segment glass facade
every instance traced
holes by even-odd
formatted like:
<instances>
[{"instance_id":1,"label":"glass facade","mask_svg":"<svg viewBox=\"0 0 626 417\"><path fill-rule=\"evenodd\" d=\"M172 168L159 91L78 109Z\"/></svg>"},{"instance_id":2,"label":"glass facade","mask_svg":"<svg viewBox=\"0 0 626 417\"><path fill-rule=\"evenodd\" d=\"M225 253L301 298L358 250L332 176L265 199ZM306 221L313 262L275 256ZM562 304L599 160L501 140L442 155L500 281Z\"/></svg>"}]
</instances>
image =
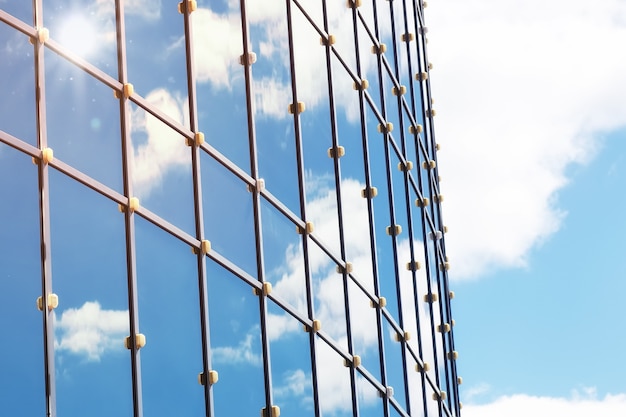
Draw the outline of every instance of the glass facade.
<instances>
[{"instance_id":1,"label":"glass facade","mask_svg":"<svg viewBox=\"0 0 626 417\"><path fill-rule=\"evenodd\" d=\"M422 0L274 1L37 0L0 2L0 290L5 296L0 306L0 413L15 416L244 416L460 416L450 289L435 141L424 8Z\"/></svg>"}]
</instances>

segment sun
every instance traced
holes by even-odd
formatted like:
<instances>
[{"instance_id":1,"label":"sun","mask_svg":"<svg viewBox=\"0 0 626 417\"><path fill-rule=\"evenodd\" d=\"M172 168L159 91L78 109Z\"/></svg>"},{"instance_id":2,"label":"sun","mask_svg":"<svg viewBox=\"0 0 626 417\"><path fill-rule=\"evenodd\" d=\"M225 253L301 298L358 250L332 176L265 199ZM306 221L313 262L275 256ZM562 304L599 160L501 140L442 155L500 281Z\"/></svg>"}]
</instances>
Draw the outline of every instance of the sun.
<instances>
[{"instance_id":1,"label":"sun","mask_svg":"<svg viewBox=\"0 0 626 417\"><path fill-rule=\"evenodd\" d=\"M69 49L70 51L83 58L89 58L96 54L102 44L103 40L100 35L100 31L96 22L88 16L76 12L70 14L61 21L57 31L56 39L63 46Z\"/></svg>"}]
</instances>

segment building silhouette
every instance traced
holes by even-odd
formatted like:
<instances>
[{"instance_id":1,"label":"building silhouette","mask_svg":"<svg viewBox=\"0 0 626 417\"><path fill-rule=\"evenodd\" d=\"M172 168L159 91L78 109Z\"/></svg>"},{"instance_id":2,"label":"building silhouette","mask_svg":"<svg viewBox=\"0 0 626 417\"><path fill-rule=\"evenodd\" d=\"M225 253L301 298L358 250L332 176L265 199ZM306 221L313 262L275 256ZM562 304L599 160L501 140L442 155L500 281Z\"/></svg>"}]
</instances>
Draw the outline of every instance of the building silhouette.
<instances>
[{"instance_id":1,"label":"building silhouette","mask_svg":"<svg viewBox=\"0 0 626 417\"><path fill-rule=\"evenodd\" d=\"M460 408L448 272L434 129L424 8L422 0L320 2L184 1L108 1L34 0L30 2L0 2L0 74L0 290L6 296L0 307L0 411L11 416L138 416L207 415L460 416Z\"/></svg>"}]
</instances>

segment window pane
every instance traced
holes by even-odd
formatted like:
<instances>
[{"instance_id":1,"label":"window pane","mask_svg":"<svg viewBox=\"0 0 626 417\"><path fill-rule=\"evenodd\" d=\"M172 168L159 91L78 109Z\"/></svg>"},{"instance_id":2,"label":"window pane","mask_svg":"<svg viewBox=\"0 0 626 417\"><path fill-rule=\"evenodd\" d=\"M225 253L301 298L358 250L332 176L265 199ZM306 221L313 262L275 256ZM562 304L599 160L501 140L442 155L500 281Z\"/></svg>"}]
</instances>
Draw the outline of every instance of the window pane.
<instances>
[{"instance_id":1,"label":"window pane","mask_svg":"<svg viewBox=\"0 0 626 417\"><path fill-rule=\"evenodd\" d=\"M186 145L185 138L142 108L132 104L133 120L131 134L133 153L131 157L133 192L140 200L141 205L190 234L195 235L195 224L193 200L193 183L191 169L191 148ZM172 118L178 123L182 123L182 111L181 104L166 92L160 90L148 95L146 99L149 103Z\"/></svg>"},{"instance_id":2,"label":"window pane","mask_svg":"<svg viewBox=\"0 0 626 417\"><path fill-rule=\"evenodd\" d=\"M302 325L293 317L283 313L279 307L270 302L268 306L268 326L273 329L270 333L270 349L272 360L271 366L274 403L280 407L282 412L288 415L313 416L314 414L311 374L311 359L309 333L304 331ZM275 331L278 326L285 326L279 331Z\"/></svg>"},{"instance_id":3,"label":"window pane","mask_svg":"<svg viewBox=\"0 0 626 417\"><path fill-rule=\"evenodd\" d=\"M34 73L34 50L27 37L4 24L0 22L0 39L3 39L3 58L0 62L0 73L12 75L0 77L0 89L3 93L3 98L0 102L0 129L32 145L36 145L37 140L36 133L36 119Z\"/></svg>"},{"instance_id":4,"label":"window pane","mask_svg":"<svg viewBox=\"0 0 626 417\"><path fill-rule=\"evenodd\" d=\"M53 149L55 157L69 164L100 182L118 191L122 190L121 148L119 120L119 102L115 98L111 89L49 50L45 50L46 106L48 145Z\"/></svg>"},{"instance_id":5,"label":"window pane","mask_svg":"<svg viewBox=\"0 0 626 417\"><path fill-rule=\"evenodd\" d=\"M205 132L207 142L243 170L250 173L250 155L248 135L246 92L244 81L244 67L240 62L240 57L243 53L241 20L238 2L214 1L209 9L201 6L192 14L194 58L197 86L198 125L201 131ZM257 45L252 44L251 52L260 53Z\"/></svg>"},{"instance_id":6,"label":"window pane","mask_svg":"<svg viewBox=\"0 0 626 417\"><path fill-rule=\"evenodd\" d=\"M213 387L216 415L246 415L257 416L265 401L258 298L252 291L251 287L210 260L207 264L208 288L212 367L219 372L219 381ZM245 381L245 389L242 389L242 381Z\"/></svg>"},{"instance_id":7,"label":"window pane","mask_svg":"<svg viewBox=\"0 0 626 417\"><path fill-rule=\"evenodd\" d=\"M117 78L117 67L115 27L115 11L113 2L98 1L88 5L64 0L47 0L43 2L43 12L44 26L49 29L50 37L61 45L63 52L68 52L78 57L88 61L113 78Z\"/></svg>"},{"instance_id":8,"label":"window pane","mask_svg":"<svg viewBox=\"0 0 626 417\"><path fill-rule=\"evenodd\" d=\"M124 338L128 336L129 326L124 229L124 215L119 212L115 204L54 170L50 170L50 210L53 289L59 297L59 306L56 311L55 332L56 340L55 359L58 414L66 416L82 416L87 409L92 416L132 416L131 371L129 353L124 347Z\"/></svg>"},{"instance_id":9,"label":"window pane","mask_svg":"<svg viewBox=\"0 0 626 417\"><path fill-rule=\"evenodd\" d=\"M4 145L0 144L0 193L0 217L3 221L0 232L0 292L7 295L0 305L0 328L4 334L0 359L0 409L8 415L41 415L45 412L42 314L36 307L36 299L42 293L40 262L40 252L37 168L28 157L20 154Z\"/></svg>"},{"instance_id":10,"label":"window pane","mask_svg":"<svg viewBox=\"0 0 626 417\"><path fill-rule=\"evenodd\" d=\"M197 258L191 251L189 246L174 238L155 226L136 216L136 243L138 300L140 332L146 336L146 346L141 351L143 405L145 415L200 415L204 413L204 391L197 381L197 375L203 370L198 285Z\"/></svg>"},{"instance_id":11,"label":"window pane","mask_svg":"<svg viewBox=\"0 0 626 417\"><path fill-rule=\"evenodd\" d=\"M256 253L252 199L252 195L248 190L246 184L236 177L214 159L202 151L201 156L202 184L202 196L203 202L205 235L211 242L212 248L252 276L256 276Z\"/></svg>"}]
</instances>

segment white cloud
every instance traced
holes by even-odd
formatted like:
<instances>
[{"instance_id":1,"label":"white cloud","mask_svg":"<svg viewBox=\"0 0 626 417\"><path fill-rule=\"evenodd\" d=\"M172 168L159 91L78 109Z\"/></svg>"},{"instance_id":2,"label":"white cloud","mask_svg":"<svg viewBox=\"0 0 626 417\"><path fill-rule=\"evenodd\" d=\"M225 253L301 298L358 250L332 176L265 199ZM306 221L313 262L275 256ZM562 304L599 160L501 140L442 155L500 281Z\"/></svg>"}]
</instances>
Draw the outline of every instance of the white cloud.
<instances>
[{"instance_id":1,"label":"white cloud","mask_svg":"<svg viewBox=\"0 0 626 417\"><path fill-rule=\"evenodd\" d=\"M309 254L310 269L316 284L314 291L316 310L315 318L321 321L323 330L347 351L347 343L343 289L341 276L335 271L335 264L319 250L312 250ZM348 258L353 264L354 273L366 287L373 287L368 229L361 226L367 223L367 206L359 194L364 185L353 179L344 179L341 184L343 200L342 207L348 215L344 217L344 230L353 232L345 235ZM412 334L409 344L418 353L416 310L420 314L423 352L422 359L430 364L430 375L434 380L434 368L433 340L430 336L430 314L424 301L415 306L412 274L403 267L410 259L409 240L401 239L398 244L398 261L401 265L400 272L401 293L404 315L404 329ZM349 376L340 356L323 342L317 343L317 366L321 407L324 412L345 411L352 405L346 399L350 397L350 385ZM316 236L331 248L338 245L335 190L329 188L323 177L312 177L313 186L308 189L307 215L314 225ZM273 293L306 314L303 272L304 257L299 245L290 244L285 251L285 260L281 269L275 273ZM351 329L355 352L363 358L376 354L374 349L378 340L376 330L371 326L375 321L375 310L370 306L368 298L352 287L350 294ZM270 314L268 320L269 340L275 340L301 329L297 321L286 314ZM377 391L366 381L359 381L358 386L361 405L373 404L377 397ZM421 375L414 370L414 365L409 358L408 373L410 390L421 393ZM418 271L418 292L420 302L427 291L424 269ZM415 259L423 264L422 242L415 241L415 247L419 249ZM437 336L436 341L439 354L439 365L443 365L441 339ZM385 344L397 343L392 334L385 334ZM420 399L414 396L412 405L416 410L422 407ZM434 316L439 317L438 303L434 303ZM395 293L386 295L395 298Z\"/></svg>"},{"instance_id":2,"label":"white cloud","mask_svg":"<svg viewBox=\"0 0 626 417\"><path fill-rule=\"evenodd\" d=\"M287 107L292 100L291 95L290 63L286 21L277 21L278 17L284 20L285 13L284 6L264 13L256 13L257 18L252 20L266 36L258 41L260 58L272 64L273 68L271 75L255 79L254 89L257 115L281 118L288 116ZM292 33L294 45L295 74L298 88L298 101L303 101L309 110L318 106L326 95L327 74L319 69L326 66L325 48L320 45L320 36L311 26L301 12L294 7L292 11ZM356 69L352 37L351 10L341 2L328 2L329 31L337 40L335 45L352 71L356 73ZM341 106L349 120L356 121L358 117L357 93L353 90L352 83L346 75L345 69L332 60L333 71L341 76L335 76L334 92L337 103ZM362 60L361 67L364 78L373 68L373 61L369 50L371 45L364 32L360 30ZM323 27L319 12L319 5L303 5L319 26ZM360 8L364 15L371 13L371 5L367 3Z\"/></svg>"},{"instance_id":3,"label":"white cloud","mask_svg":"<svg viewBox=\"0 0 626 417\"><path fill-rule=\"evenodd\" d=\"M279 314L267 313L267 320L268 323L267 328L267 335L270 341L274 341L279 339L289 333L297 331L301 328L298 321L294 319L286 314Z\"/></svg>"},{"instance_id":4,"label":"white cloud","mask_svg":"<svg viewBox=\"0 0 626 417\"><path fill-rule=\"evenodd\" d=\"M237 347L216 347L211 350L212 358L217 364L246 364L259 365L261 361L260 355L253 352L252 346L255 335L251 333L246 335L245 339L241 341Z\"/></svg>"},{"instance_id":5,"label":"white cloud","mask_svg":"<svg viewBox=\"0 0 626 417\"><path fill-rule=\"evenodd\" d=\"M143 143L134 143L134 151L132 160L133 166L133 182L136 189L136 194L143 197L147 196L154 187L158 185L164 175L169 171L176 168L183 169L188 165L190 159L189 148L185 146L183 138L164 124L139 107L133 114L132 125L133 138L134 142L138 142L137 137L142 134L147 135L147 141ZM186 99L175 98L166 89L155 89L146 96L146 100L179 124L183 123L188 119L187 112Z\"/></svg>"},{"instance_id":6,"label":"white cloud","mask_svg":"<svg viewBox=\"0 0 626 417\"><path fill-rule=\"evenodd\" d=\"M284 384L276 386L273 390L274 395L279 398L288 398L292 396L303 396L305 393L305 389L309 383L309 379L302 369L298 369L293 371L289 371L284 374L282 379Z\"/></svg>"},{"instance_id":7,"label":"white cloud","mask_svg":"<svg viewBox=\"0 0 626 417\"><path fill-rule=\"evenodd\" d=\"M71 308L62 312L61 316L55 323L56 334L55 349L61 352L67 352L84 357L91 361L98 361L106 352L117 350L123 350L125 337L129 334L129 318L127 310L110 310L102 309L98 301L84 303L80 308Z\"/></svg>"},{"instance_id":8,"label":"white cloud","mask_svg":"<svg viewBox=\"0 0 626 417\"><path fill-rule=\"evenodd\" d=\"M220 15L208 9L200 8L191 15L193 20L194 60L197 80L201 82L209 81L214 87L230 88L235 67L240 67L239 57L242 53L241 25L239 16L235 14L227 15Z\"/></svg>"},{"instance_id":9,"label":"white cloud","mask_svg":"<svg viewBox=\"0 0 626 417\"><path fill-rule=\"evenodd\" d=\"M575 393L571 398L536 396L521 394L500 397L493 402L481 405L464 405L462 412L464 417L499 417L505 415L509 417L536 415L564 416L573 417L604 416L611 416L624 415L626 411L626 394L607 394L602 398L598 398L594 395Z\"/></svg>"},{"instance_id":10,"label":"white cloud","mask_svg":"<svg viewBox=\"0 0 626 417\"><path fill-rule=\"evenodd\" d=\"M481 384L474 385L464 389L462 392L462 397L465 402L469 403L473 403L475 398L479 398L483 395L489 393L491 389L490 385L486 383L479 383Z\"/></svg>"},{"instance_id":11,"label":"white cloud","mask_svg":"<svg viewBox=\"0 0 626 417\"><path fill-rule=\"evenodd\" d=\"M161 0L126 0L124 3L124 10L127 15L137 16L147 20L156 20L160 18L161 14ZM96 0L95 5L97 13L101 15L109 16L114 13L115 7L115 0Z\"/></svg>"},{"instance_id":12,"label":"white cloud","mask_svg":"<svg viewBox=\"0 0 626 417\"><path fill-rule=\"evenodd\" d=\"M258 45L258 50L252 51L257 54L259 61L263 60L272 67L271 73L261 73L257 67L253 67L254 100L256 115L282 119L288 116L287 107L291 101L291 88L288 40L286 35L285 6L279 2L266 3L254 2L248 5L248 15L251 29L257 28L253 42L253 50ZM191 15L194 20L195 65L197 77L200 82L209 82L214 88L232 88L232 79L241 73L239 57L243 52L239 5L231 0L229 12L220 14L201 7ZM296 47L296 76L298 80L298 101L303 101L309 109L315 108L325 95L326 75L326 71L320 71L320 65L325 62L324 49L319 43L320 36L310 25L299 10L293 8L293 36ZM335 47L343 52L343 58L356 73L355 59L352 51L352 25L345 22L351 22L351 12L342 2L329 2L328 7L330 32L338 39ZM334 72L342 74L340 80L333 85L337 101L343 108L349 120L356 121L358 116L357 96L350 81L346 81L346 71L333 59ZM374 61L369 51L371 44L364 32L360 31L363 60L361 64L363 74L368 74L374 67ZM318 14L318 5L305 6L314 17ZM365 15L371 14L371 6L365 3L361 9ZM183 43L179 40L169 47L180 47ZM322 22L318 16L317 24L321 26ZM381 22L383 30L387 23Z\"/></svg>"},{"instance_id":13,"label":"white cloud","mask_svg":"<svg viewBox=\"0 0 626 417\"><path fill-rule=\"evenodd\" d=\"M558 205L558 191L568 183L566 172L568 165L588 162L600 146L603 134L626 124L626 117L621 104L626 88L622 81L626 63L616 53L616 47L626 42L626 3L613 0L592 7L586 2L561 0L499 3L485 0L471 3L455 0L442 5L434 3L427 10L427 18L431 31L429 54L435 66L431 77L438 115L435 120L437 139L443 144L439 157L446 199L443 214L451 231L446 240L448 252L452 259L452 276L459 279L477 277L496 268L525 266L528 252L558 230L567 212Z\"/></svg>"}]
</instances>

